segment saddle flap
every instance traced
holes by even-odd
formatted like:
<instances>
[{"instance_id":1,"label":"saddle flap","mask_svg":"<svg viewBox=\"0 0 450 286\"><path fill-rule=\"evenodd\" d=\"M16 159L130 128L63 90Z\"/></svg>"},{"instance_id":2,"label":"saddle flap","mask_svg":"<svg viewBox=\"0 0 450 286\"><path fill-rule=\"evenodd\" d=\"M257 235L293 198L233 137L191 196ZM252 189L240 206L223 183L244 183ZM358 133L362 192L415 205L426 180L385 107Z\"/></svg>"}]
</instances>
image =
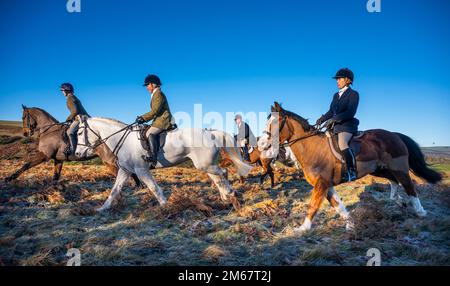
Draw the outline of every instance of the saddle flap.
<instances>
[{"instance_id":1,"label":"saddle flap","mask_svg":"<svg viewBox=\"0 0 450 286\"><path fill-rule=\"evenodd\" d=\"M328 137L329 145L332 152L335 157L342 162L344 162L343 155L342 157L342 152L339 147L338 140L338 136L337 134L333 134L329 136ZM363 135L364 137L364 132L360 131L352 137L349 143L349 146L353 152L355 158L357 157L361 150L361 142Z\"/></svg>"},{"instance_id":2,"label":"saddle flap","mask_svg":"<svg viewBox=\"0 0 450 286\"><path fill-rule=\"evenodd\" d=\"M152 125L145 125L140 129L139 134L139 138L141 142L142 147L147 151L149 151L150 147L148 142L148 138L149 134L147 134L151 126ZM157 140L159 143L159 148L161 148L165 145L166 137L169 131L170 132L175 130L178 128L176 124L173 124L172 126L158 134L157 136Z\"/></svg>"}]
</instances>

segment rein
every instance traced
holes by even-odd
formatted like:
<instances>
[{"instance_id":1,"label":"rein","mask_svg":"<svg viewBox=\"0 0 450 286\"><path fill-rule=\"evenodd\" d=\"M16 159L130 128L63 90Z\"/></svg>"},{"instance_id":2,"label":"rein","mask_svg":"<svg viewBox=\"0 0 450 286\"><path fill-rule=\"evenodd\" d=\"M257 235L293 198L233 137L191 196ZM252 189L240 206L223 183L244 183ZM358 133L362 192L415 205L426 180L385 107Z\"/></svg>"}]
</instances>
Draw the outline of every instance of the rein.
<instances>
[{"instance_id":1,"label":"rein","mask_svg":"<svg viewBox=\"0 0 450 286\"><path fill-rule=\"evenodd\" d=\"M27 127L30 132L29 136L27 137L31 137L34 133L35 131L39 132L38 136L48 131L51 127L59 125L63 125L67 123L67 121L63 122L59 122L47 125L41 127L37 127L37 119L32 116L29 110L30 109L26 109L27 121ZM31 120L29 119L33 119L35 123L35 124L32 125L30 122Z\"/></svg>"},{"instance_id":2,"label":"rein","mask_svg":"<svg viewBox=\"0 0 450 286\"><path fill-rule=\"evenodd\" d=\"M289 141L285 143L281 144L281 146L286 147L291 145L297 142L314 136L319 135L324 133L321 129L320 124L319 126L311 132L307 134ZM287 125L290 132L294 134L294 133L287 123L286 122L286 117L283 117L282 125L280 129L280 133L286 124Z\"/></svg>"},{"instance_id":3,"label":"rein","mask_svg":"<svg viewBox=\"0 0 450 286\"><path fill-rule=\"evenodd\" d=\"M131 128L135 123L130 124L104 138L101 138L101 136L91 128L87 122L88 121L84 121L84 127L83 127L85 130L84 134L85 144L78 143L78 145L87 147L92 149L96 149L99 146L104 143L110 138L115 135L121 132L125 131L114 148L112 152L113 154L117 156L117 155L124 143L129 134L134 131ZM88 134L87 130L89 129L98 139L93 145L89 143Z\"/></svg>"}]
</instances>

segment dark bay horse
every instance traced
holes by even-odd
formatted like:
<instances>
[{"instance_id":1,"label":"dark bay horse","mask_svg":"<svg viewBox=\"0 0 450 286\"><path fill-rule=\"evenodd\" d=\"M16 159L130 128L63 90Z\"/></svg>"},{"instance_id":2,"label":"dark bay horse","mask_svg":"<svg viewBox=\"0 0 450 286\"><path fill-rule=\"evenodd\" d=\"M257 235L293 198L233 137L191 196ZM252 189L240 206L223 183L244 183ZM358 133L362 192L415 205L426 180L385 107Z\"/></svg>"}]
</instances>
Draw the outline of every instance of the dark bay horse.
<instances>
[{"instance_id":1,"label":"dark bay horse","mask_svg":"<svg viewBox=\"0 0 450 286\"><path fill-rule=\"evenodd\" d=\"M6 178L5 181L8 182L17 178L21 174L27 170L49 160L54 159L54 172L52 181L55 182L59 180L64 161L83 161L91 159L97 156L101 158L103 162L107 167L110 173L116 176L118 169L116 163L116 157L105 144L100 145L96 150L96 155L88 158L81 159L74 156L66 157L64 151L67 147L68 142L63 140L67 128L64 123L60 123L52 116L44 110L39 108L28 108L22 105L23 109L22 121L23 125L23 132L24 136L31 136L36 132L38 135L38 150L37 155L32 158L14 173ZM139 186L140 182L137 177L133 177L137 186Z\"/></svg>"},{"instance_id":2,"label":"dark bay horse","mask_svg":"<svg viewBox=\"0 0 450 286\"><path fill-rule=\"evenodd\" d=\"M258 143L260 148L267 148L275 140L279 140L280 144L287 142L298 159L307 180L313 187L309 208L304 222L301 227L295 229L295 232L302 233L310 229L312 220L325 198L347 222L346 229L352 229L353 224L348 212L332 186L341 184L341 162L335 158L328 144L328 140L325 134L309 124L307 120L298 115L283 109L276 101L271 110L272 115L267 124L265 134ZM404 188L418 217L426 216L427 212L423 209L410 176L409 171L431 183L437 183L442 180L442 175L428 167L418 144L406 135L395 133L380 129L366 130L360 140L360 152L356 157L357 165L357 177L360 178L370 174L376 176L389 179L395 189L401 184Z\"/></svg>"}]
</instances>

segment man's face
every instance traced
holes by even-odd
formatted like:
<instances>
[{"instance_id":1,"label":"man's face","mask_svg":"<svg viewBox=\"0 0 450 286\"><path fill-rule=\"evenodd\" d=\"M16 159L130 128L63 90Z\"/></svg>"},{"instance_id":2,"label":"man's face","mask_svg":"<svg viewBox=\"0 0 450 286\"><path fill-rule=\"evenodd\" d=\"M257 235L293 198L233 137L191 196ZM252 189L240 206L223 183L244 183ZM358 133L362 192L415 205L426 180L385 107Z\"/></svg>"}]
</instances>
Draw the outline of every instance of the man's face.
<instances>
[{"instance_id":1,"label":"man's face","mask_svg":"<svg viewBox=\"0 0 450 286\"><path fill-rule=\"evenodd\" d=\"M67 97L68 93L68 91L61 89L61 91L63 94L63 95Z\"/></svg>"},{"instance_id":2,"label":"man's face","mask_svg":"<svg viewBox=\"0 0 450 286\"><path fill-rule=\"evenodd\" d=\"M241 122L241 118L236 118L235 121L238 126Z\"/></svg>"}]
</instances>

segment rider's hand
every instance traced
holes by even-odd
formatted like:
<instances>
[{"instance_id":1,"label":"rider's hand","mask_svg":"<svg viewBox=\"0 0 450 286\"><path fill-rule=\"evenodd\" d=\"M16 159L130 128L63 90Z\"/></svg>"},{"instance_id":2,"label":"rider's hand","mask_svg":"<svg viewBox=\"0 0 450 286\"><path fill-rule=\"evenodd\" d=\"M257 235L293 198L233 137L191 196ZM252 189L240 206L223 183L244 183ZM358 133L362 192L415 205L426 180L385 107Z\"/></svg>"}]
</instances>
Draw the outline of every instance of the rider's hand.
<instances>
[{"instance_id":1,"label":"rider's hand","mask_svg":"<svg viewBox=\"0 0 450 286\"><path fill-rule=\"evenodd\" d=\"M322 115L318 120L317 118L316 125L319 126L324 122Z\"/></svg>"},{"instance_id":2,"label":"rider's hand","mask_svg":"<svg viewBox=\"0 0 450 286\"><path fill-rule=\"evenodd\" d=\"M136 119L136 123L141 124L145 123L145 121L143 117L142 116L138 116Z\"/></svg>"}]
</instances>

